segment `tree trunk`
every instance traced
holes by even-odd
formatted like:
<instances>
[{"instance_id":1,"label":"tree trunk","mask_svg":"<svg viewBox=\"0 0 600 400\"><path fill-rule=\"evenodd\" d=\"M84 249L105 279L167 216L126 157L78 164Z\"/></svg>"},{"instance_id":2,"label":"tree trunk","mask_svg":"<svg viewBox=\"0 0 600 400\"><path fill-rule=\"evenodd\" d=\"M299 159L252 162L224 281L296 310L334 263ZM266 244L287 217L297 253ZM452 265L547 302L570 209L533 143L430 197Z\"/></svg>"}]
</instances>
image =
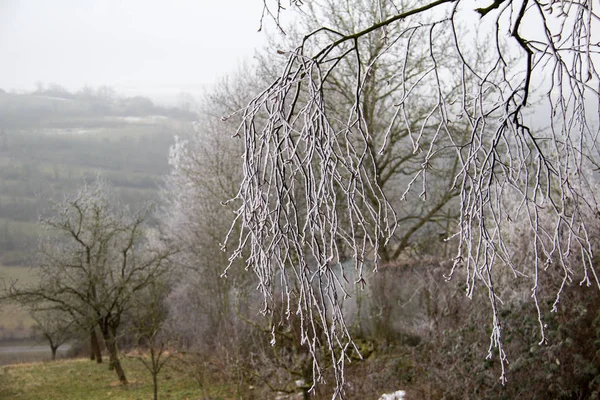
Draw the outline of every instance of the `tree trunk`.
<instances>
[{"instance_id":1,"label":"tree trunk","mask_svg":"<svg viewBox=\"0 0 600 400\"><path fill-rule=\"evenodd\" d=\"M96 335L96 330L97 329L93 328L90 335L91 341L91 360L95 359L98 364L102 363L102 357L100 345L97 334Z\"/></svg>"},{"instance_id":2,"label":"tree trunk","mask_svg":"<svg viewBox=\"0 0 600 400\"><path fill-rule=\"evenodd\" d=\"M109 354L109 369L113 370L114 369L117 375L119 380L123 385L127 385L128 383L125 372L119 359L117 342L115 333L116 329L102 329L107 350Z\"/></svg>"},{"instance_id":3,"label":"tree trunk","mask_svg":"<svg viewBox=\"0 0 600 400\"><path fill-rule=\"evenodd\" d=\"M95 332L92 330L90 334L90 360L95 360L96 353L95 348L95 344L98 344L94 342Z\"/></svg>"},{"instance_id":4,"label":"tree trunk","mask_svg":"<svg viewBox=\"0 0 600 400\"><path fill-rule=\"evenodd\" d=\"M153 372L152 374L153 378L153 386L154 400L158 400L158 384L157 377L158 373Z\"/></svg>"},{"instance_id":5,"label":"tree trunk","mask_svg":"<svg viewBox=\"0 0 600 400\"><path fill-rule=\"evenodd\" d=\"M52 345L50 345L51 349L52 357L52 361L55 361L56 359L57 350L58 346Z\"/></svg>"}]
</instances>

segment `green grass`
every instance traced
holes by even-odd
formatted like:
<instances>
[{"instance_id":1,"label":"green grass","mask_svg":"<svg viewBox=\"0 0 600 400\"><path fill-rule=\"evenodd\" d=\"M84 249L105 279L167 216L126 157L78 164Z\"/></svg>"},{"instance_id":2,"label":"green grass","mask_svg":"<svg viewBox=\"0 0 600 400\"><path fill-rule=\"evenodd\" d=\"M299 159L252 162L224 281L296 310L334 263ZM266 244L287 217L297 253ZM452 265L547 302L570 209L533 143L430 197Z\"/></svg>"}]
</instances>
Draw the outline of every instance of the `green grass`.
<instances>
[{"instance_id":1,"label":"green grass","mask_svg":"<svg viewBox=\"0 0 600 400\"><path fill-rule=\"evenodd\" d=\"M123 183L124 182L134 187L139 185L150 179L160 178L162 174L143 171L143 166L137 167L133 166L125 170L114 165L109 167L91 166L56 162L23 160L14 160L5 161L6 157L0 156L0 167L5 163L10 162L10 167L14 171L11 176L3 178L3 186L7 193L12 193L12 195L2 194L0 200L7 201L11 201L16 198L21 199L26 199L33 202L35 193L27 189L22 189L26 184L24 179L15 179L12 175L16 176L21 173L25 168L29 168L30 175L34 175L37 180L42 179L68 187L73 186L78 187L82 185L84 177L95 177L100 171L103 176L108 179Z\"/></svg>"},{"instance_id":2,"label":"green grass","mask_svg":"<svg viewBox=\"0 0 600 400\"><path fill-rule=\"evenodd\" d=\"M48 208L47 200L61 201L65 194L76 192L86 180L91 183L99 173L113 184L116 196L136 209L147 202L156 200L159 192L158 187L169 170L168 159L169 147L173 141L173 135L187 129L187 122L168 119L131 121L113 116L106 119L84 114L68 114L62 125L56 121L48 126L35 126L28 129L7 128L0 140L0 265L27 265L37 245L39 229L37 225L38 215ZM30 101L63 105L73 103L42 98L10 96L0 94L0 104L8 98L18 97L25 103ZM89 132L79 135L80 128ZM26 113L21 118L30 121Z\"/></svg>"},{"instance_id":3,"label":"green grass","mask_svg":"<svg viewBox=\"0 0 600 400\"><path fill-rule=\"evenodd\" d=\"M124 358L123 364L130 383L126 388L120 385L114 371L108 371L108 364L98 364L87 359L77 359L7 366L0 368L0 398L4 400L15 400L19 399L36 400L103 400L107 399L124 400L147 400L152 398L152 377L139 360ZM212 399L235 399L233 388L215 385L205 391L192 379L179 372L167 365L159 376L159 398L175 400L211 398Z\"/></svg>"}]
</instances>

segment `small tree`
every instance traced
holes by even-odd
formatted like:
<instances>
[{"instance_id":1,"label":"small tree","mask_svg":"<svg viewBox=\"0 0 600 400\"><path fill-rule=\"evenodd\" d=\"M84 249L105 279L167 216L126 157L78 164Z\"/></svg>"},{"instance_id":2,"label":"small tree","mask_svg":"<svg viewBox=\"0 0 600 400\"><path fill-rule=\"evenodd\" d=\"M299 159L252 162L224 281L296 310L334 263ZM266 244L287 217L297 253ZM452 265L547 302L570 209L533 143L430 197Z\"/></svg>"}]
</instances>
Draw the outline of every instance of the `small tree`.
<instances>
[{"instance_id":1,"label":"small tree","mask_svg":"<svg viewBox=\"0 0 600 400\"><path fill-rule=\"evenodd\" d=\"M64 313L51 308L47 310L45 310L41 307L31 311L31 315L36 323L35 330L37 331L47 340L51 350L52 360L56 360L57 349L73 337L73 332L74 322L69 314Z\"/></svg>"},{"instance_id":2,"label":"small tree","mask_svg":"<svg viewBox=\"0 0 600 400\"><path fill-rule=\"evenodd\" d=\"M257 79L254 74L245 71L222 81L213 91L198 104L198 120L189 134L177 139L170 153L171 174L167 178L161 194L164 206L162 220L166 231L179 250L173 261L178 271L173 286L173 291L169 296L169 327L176 333L180 348L188 353L183 361L190 364L189 372L202 382L209 369L206 365L216 364L213 370L241 375L234 380L241 385L243 375L239 366L249 360L246 356L251 350L248 341L250 328L235 316L241 307L242 313L255 315L255 311L247 311L248 292L252 292L251 274L227 278L223 276L228 264L228 257L221 247L222 241L229 228L229 219L235 207L234 203L225 207L221 204L234 195L241 173L235 161L241 154L240 142L231 141L231 135L235 133L238 120L232 116L225 125L221 119L223 115L232 113L246 102ZM230 271L244 269L241 259Z\"/></svg>"},{"instance_id":3,"label":"small tree","mask_svg":"<svg viewBox=\"0 0 600 400\"><path fill-rule=\"evenodd\" d=\"M167 363L176 353L176 351L171 351L174 343L174 337L164 325L168 315L168 309L165 299L171 287L161 282L154 282L141 293L131 311L132 319L133 317L132 331L141 349L146 349L149 353L149 358L144 353L138 358L150 373L153 381L153 392L154 400L158 400L158 377L163 368Z\"/></svg>"},{"instance_id":4,"label":"small tree","mask_svg":"<svg viewBox=\"0 0 600 400\"><path fill-rule=\"evenodd\" d=\"M86 185L78 192L68 196L61 202L53 205L51 210L54 215L41 220L41 224L48 230L48 235L41 239L38 251L38 279L36 284L19 287L14 284L8 288L8 296L14 300L27 305L46 303L55 310L68 314L80 325L100 330L109 354L110 368L115 370L121 383L127 384L127 379L119 358L118 339L123 318L132 306L138 294L154 282L161 279L167 271L168 260L173 252L158 239L157 235L146 229L144 225L149 212L149 207L133 213L113 197L107 183L99 179L92 185Z\"/></svg>"}]
</instances>

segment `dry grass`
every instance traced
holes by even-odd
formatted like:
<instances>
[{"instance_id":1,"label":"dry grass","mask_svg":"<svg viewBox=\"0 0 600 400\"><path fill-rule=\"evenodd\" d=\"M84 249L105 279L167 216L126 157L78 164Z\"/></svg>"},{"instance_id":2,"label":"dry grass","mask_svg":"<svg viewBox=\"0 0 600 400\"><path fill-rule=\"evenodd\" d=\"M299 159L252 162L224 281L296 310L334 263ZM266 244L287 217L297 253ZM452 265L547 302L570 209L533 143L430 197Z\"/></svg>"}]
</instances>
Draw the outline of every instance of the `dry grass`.
<instances>
[{"instance_id":1,"label":"dry grass","mask_svg":"<svg viewBox=\"0 0 600 400\"><path fill-rule=\"evenodd\" d=\"M35 323L27 311L18 305L10 304L0 304L0 340L17 339L27 338L31 336L31 328ZM30 283L34 281L36 275L34 269L27 267L22 267L6 266L0 265L0 279L4 279L7 284L14 281L24 284Z\"/></svg>"},{"instance_id":2,"label":"dry grass","mask_svg":"<svg viewBox=\"0 0 600 400\"><path fill-rule=\"evenodd\" d=\"M152 383L151 376L138 360L126 359L122 360L130 383L126 388L120 385L114 371L109 371L107 364L98 364L87 359L72 359L53 362L32 363L7 366L0 368L0 398L4 400L15 400L19 399L36 400L103 400L107 399L126 400L146 400L152 398ZM191 379L167 366L159 376L159 395L161 399L182 400L186 399L193 400L206 398L217 399L224 399L233 398L232 394L227 394L227 387L213 387L203 390Z\"/></svg>"}]
</instances>

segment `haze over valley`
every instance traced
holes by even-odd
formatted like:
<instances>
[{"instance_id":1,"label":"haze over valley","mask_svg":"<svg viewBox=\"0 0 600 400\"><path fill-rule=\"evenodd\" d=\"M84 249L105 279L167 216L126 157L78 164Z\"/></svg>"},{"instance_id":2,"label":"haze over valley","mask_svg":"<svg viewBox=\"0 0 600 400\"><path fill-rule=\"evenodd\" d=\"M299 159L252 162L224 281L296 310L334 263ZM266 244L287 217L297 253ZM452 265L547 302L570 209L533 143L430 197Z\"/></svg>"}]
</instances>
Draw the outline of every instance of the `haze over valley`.
<instances>
[{"instance_id":1,"label":"haze over valley","mask_svg":"<svg viewBox=\"0 0 600 400\"><path fill-rule=\"evenodd\" d=\"M256 0L158 2L153 0L0 0L0 400L217 399L506 399L510 398L597 399L600 395L600 23L596 0L568 2L525 0Z\"/></svg>"},{"instance_id":2,"label":"haze over valley","mask_svg":"<svg viewBox=\"0 0 600 400\"><path fill-rule=\"evenodd\" d=\"M156 106L148 97L124 97L107 87L95 89L89 87L73 94L55 84L35 92L19 94L0 91L0 197L0 264L7 266L26 266L30 264L31 249L36 247L38 231L36 225L40 213L49 206L48 200L60 201L66 194L74 191L86 181L91 182L99 175L110 181L124 202L137 206L156 199L158 188L169 170L168 162L169 148L174 143L174 136L189 134L192 122L196 117L191 104L185 108Z\"/></svg>"}]
</instances>

